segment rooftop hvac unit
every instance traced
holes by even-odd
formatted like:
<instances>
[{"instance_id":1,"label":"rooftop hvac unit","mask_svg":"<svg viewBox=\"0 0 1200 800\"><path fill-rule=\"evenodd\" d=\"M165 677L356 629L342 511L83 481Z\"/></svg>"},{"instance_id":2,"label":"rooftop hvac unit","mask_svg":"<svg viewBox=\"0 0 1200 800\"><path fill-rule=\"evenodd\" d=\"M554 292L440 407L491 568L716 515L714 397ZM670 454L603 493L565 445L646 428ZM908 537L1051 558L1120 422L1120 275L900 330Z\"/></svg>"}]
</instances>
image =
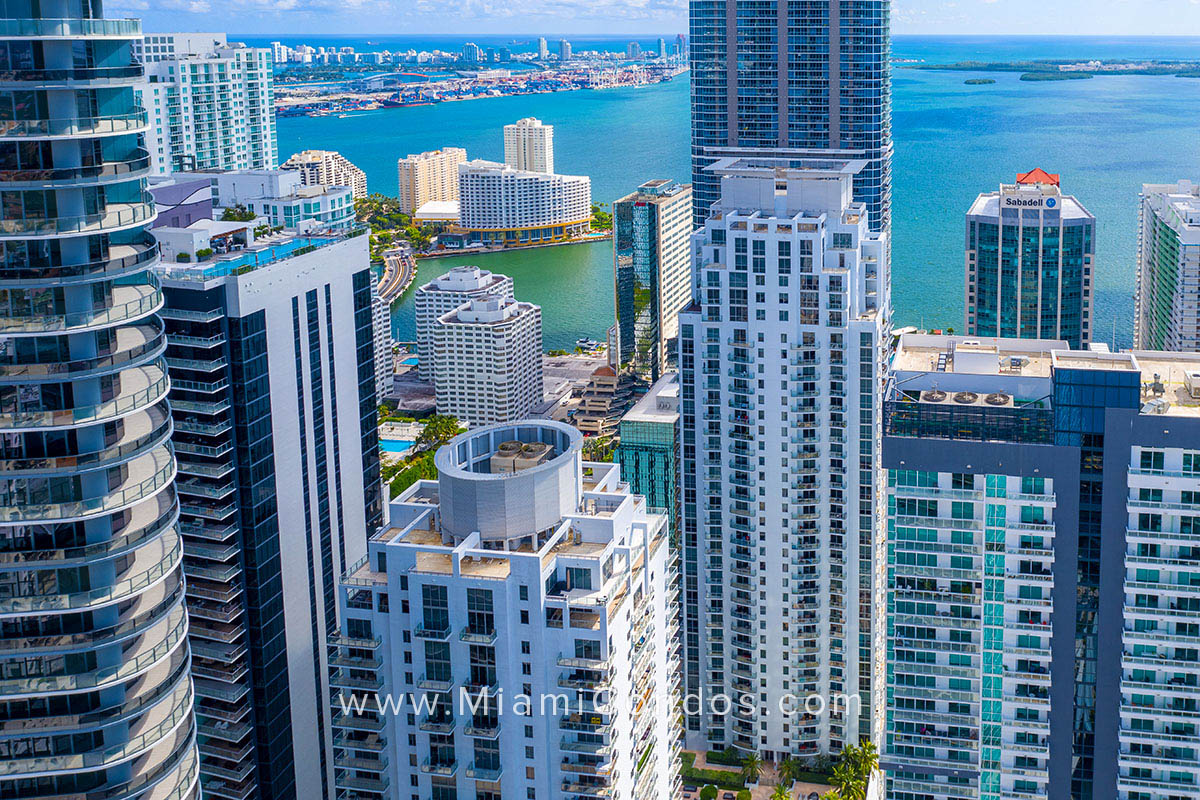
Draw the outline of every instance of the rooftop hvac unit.
<instances>
[{"instance_id":1,"label":"rooftop hvac unit","mask_svg":"<svg viewBox=\"0 0 1200 800\"><path fill-rule=\"evenodd\" d=\"M940 403L946 400L948 396L946 392L936 389L924 392L921 396L922 401L933 403Z\"/></svg>"},{"instance_id":2,"label":"rooftop hvac unit","mask_svg":"<svg viewBox=\"0 0 1200 800\"><path fill-rule=\"evenodd\" d=\"M999 407L1006 407L1014 405L1012 396L1002 392L995 392L987 395L985 401L987 405Z\"/></svg>"},{"instance_id":3,"label":"rooftop hvac unit","mask_svg":"<svg viewBox=\"0 0 1200 800\"><path fill-rule=\"evenodd\" d=\"M1145 403L1141 408L1141 414L1164 414L1169 410L1170 402L1163 398L1154 398Z\"/></svg>"},{"instance_id":4,"label":"rooftop hvac unit","mask_svg":"<svg viewBox=\"0 0 1200 800\"><path fill-rule=\"evenodd\" d=\"M1185 387L1190 397L1196 399L1200 399L1200 370L1193 370L1185 373Z\"/></svg>"},{"instance_id":5,"label":"rooftop hvac unit","mask_svg":"<svg viewBox=\"0 0 1200 800\"><path fill-rule=\"evenodd\" d=\"M553 453L553 448L548 444L540 442L535 442L523 445L520 452L513 460L513 466L516 471L532 468L548 461Z\"/></svg>"},{"instance_id":6,"label":"rooftop hvac unit","mask_svg":"<svg viewBox=\"0 0 1200 800\"><path fill-rule=\"evenodd\" d=\"M515 462L521 455L523 443L519 441L507 441L501 443L491 458L490 465L490 472L497 474L502 474L514 472L518 469Z\"/></svg>"},{"instance_id":7,"label":"rooftop hvac unit","mask_svg":"<svg viewBox=\"0 0 1200 800\"><path fill-rule=\"evenodd\" d=\"M972 404L978 401L979 396L977 393L968 391L963 391L955 394L953 399L955 403L966 405L968 404Z\"/></svg>"}]
</instances>

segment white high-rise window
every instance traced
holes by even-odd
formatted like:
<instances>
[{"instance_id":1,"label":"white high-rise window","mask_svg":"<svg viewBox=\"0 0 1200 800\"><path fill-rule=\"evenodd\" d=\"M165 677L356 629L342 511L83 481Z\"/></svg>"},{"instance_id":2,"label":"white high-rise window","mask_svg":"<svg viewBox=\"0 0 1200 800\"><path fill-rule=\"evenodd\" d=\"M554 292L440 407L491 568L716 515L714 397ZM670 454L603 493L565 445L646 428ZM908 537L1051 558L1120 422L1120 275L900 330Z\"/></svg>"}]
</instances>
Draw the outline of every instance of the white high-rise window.
<instances>
[{"instance_id":1,"label":"white high-rise window","mask_svg":"<svg viewBox=\"0 0 1200 800\"><path fill-rule=\"evenodd\" d=\"M544 124L541 120L534 118L523 118L515 123L504 126L504 153L505 163L517 169L535 172L554 173L553 137L553 126Z\"/></svg>"},{"instance_id":2,"label":"white high-rise window","mask_svg":"<svg viewBox=\"0 0 1200 800\"><path fill-rule=\"evenodd\" d=\"M337 787L371 791L389 800L420 798L617 798L660 800L682 796L679 777L677 559L669 543L667 517L650 509L643 496L631 494L616 465L582 461L583 435L565 423L531 422L491 426L461 435L437 452L438 481L418 481L391 503L389 520L368 542L368 556L344 577L338 590L343 625L329 640ZM417 704L375 714L374 695L410 698ZM355 713L351 700L365 700L369 713Z\"/></svg>"},{"instance_id":3,"label":"white high-rise window","mask_svg":"<svg viewBox=\"0 0 1200 800\"><path fill-rule=\"evenodd\" d=\"M693 745L759 753L765 760L833 754L872 731L870 710L878 695L881 664L873 659L881 559L880 488L876 483L880 432L877 405L890 320L886 234L871 232L866 205L852 200L853 182L864 161L797 162L750 157L716 162L722 195L693 239L693 303L680 317L684 542L695 536L695 556L684 564L700 590L685 610L687 629L718 633L702 636L698 657L687 662L688 693L731 696L736 703L727 714L708 708L688 719ZM828 701L823 713L807 713L797 705L812 695Z\"/></svg>"}]
</instances>

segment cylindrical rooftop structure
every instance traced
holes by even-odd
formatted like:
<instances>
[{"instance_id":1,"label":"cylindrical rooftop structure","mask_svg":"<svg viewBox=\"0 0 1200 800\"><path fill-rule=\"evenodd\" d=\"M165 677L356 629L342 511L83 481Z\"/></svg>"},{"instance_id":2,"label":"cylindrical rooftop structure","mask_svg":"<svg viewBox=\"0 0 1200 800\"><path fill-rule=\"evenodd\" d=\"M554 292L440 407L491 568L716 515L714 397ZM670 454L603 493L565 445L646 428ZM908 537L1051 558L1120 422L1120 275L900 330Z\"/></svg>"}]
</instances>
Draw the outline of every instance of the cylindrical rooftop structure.
<instances>
[{"instance_id":1,"label":"cylindrical rooftop structure","mask_svg":"<svg viewBox=\"0 0 1200 800\"><path fill-rule=\"evenodd\" d=\"M500 542L532 536L555 526L568 514L579 509L582 489L582 433L565 423L543 420L528 420L520 422L491 425L461 434L442 447L435 456L435 464L439 472L439 494L443 530L459 540L478 530L483 541Z\"/></svg>"}]
</instances>

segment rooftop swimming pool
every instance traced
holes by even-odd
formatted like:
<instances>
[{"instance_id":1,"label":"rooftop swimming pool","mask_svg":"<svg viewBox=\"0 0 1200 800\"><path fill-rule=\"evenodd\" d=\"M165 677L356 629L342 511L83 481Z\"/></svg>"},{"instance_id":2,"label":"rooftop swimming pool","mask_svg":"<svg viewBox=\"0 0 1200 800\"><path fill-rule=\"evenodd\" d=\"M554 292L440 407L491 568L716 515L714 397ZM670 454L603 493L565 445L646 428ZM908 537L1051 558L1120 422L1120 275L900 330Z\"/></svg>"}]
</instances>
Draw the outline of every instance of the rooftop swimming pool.
<instances>
[{"instance_id":1,"label":"rooftop swimming pool","mask_svg":"<svg viewBox=\"0 0 1200 800\"><path fill-rule=\"evenodd\" d=\"M295 255L299 251L317 247L337 240L330 237L297 237L263 248L243 251L230 258L224 258L203 269L204 278L220 277L259 267L289 256Z\"/></svg>"}]
</instances>

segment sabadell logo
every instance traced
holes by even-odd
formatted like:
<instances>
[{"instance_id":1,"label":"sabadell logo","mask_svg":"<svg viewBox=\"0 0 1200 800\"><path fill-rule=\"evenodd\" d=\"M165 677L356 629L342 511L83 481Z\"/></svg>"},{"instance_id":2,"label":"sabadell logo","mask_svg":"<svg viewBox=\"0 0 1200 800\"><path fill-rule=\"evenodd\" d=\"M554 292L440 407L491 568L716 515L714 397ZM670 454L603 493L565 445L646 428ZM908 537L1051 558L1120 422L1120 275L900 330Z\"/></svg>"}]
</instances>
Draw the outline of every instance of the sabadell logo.
<instances>
[{"instance_id":1,"label":"sabadell logo","mask_svg":"<svg viewBox=\"0 0 1200 800\"><path fill-rule=\"evenodd\" d=\"M1055 198L1046 198L1045 203L1045 208L1054 208L1057 202Z\"/></svg>"}]
</instances>

